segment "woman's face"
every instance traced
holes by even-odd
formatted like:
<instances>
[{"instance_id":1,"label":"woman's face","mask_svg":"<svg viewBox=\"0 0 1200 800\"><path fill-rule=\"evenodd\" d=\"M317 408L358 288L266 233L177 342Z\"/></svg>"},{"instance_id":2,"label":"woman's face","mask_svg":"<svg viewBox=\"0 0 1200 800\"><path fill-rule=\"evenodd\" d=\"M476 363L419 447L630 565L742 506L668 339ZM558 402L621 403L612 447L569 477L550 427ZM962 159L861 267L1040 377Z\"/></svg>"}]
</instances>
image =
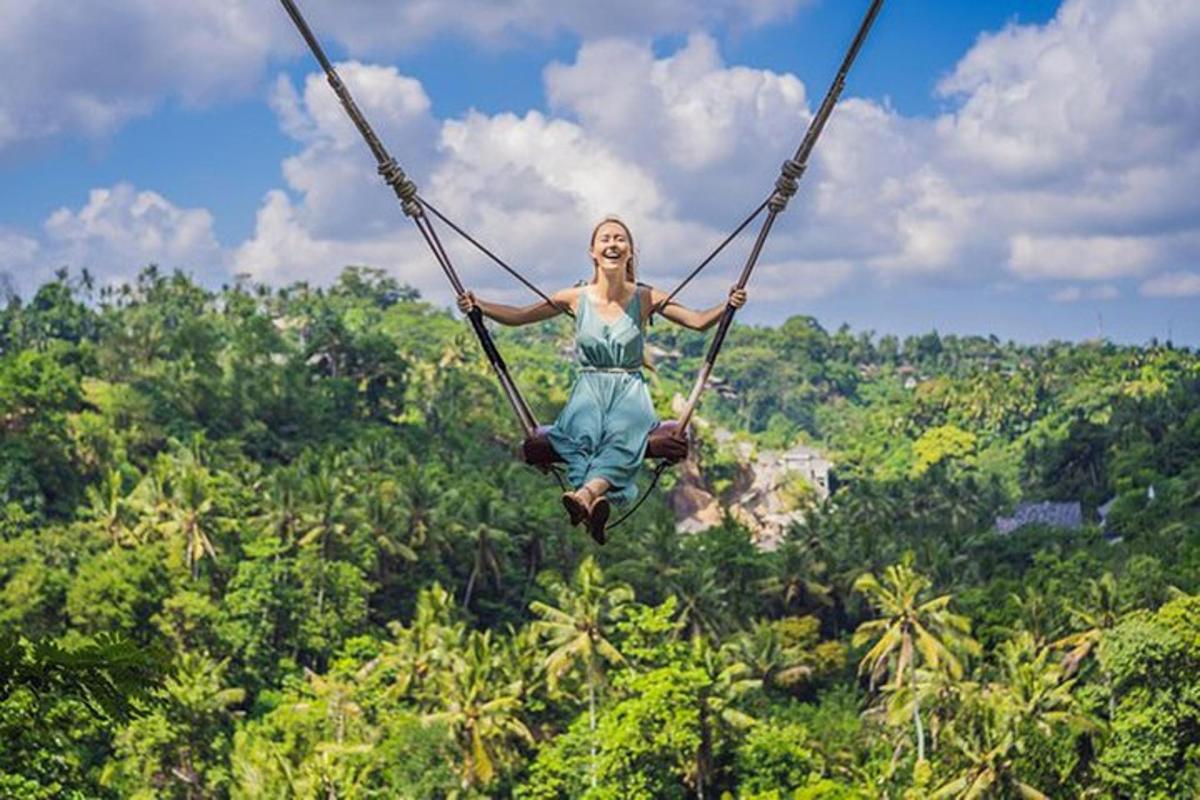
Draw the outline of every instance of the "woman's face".
<instances>
[{"instance_id":1,"label":"woman's face","mask_svg":"<svg viewBox=\"0 0 1200 800\"><path fill-rule=\"evenodd\" d=\"M624 272L629 261L632 256L632 245L628 233L623 225L617 222L609 221L603 223L597 228L592 242L591 251L592 258L600 269Z\"/></svg>"}]
</instances>

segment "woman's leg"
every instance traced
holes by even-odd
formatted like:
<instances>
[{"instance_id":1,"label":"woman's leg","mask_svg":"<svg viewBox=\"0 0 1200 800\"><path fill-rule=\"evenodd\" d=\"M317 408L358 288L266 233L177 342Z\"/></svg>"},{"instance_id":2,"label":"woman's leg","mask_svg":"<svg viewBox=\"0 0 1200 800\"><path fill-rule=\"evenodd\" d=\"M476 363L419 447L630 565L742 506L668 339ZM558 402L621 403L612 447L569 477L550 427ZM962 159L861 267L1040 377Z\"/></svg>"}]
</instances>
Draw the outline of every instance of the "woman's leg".
<instances>
[{"instance_id":1,"label":"woman's leg","mask_svg":"<svg viewBox=\"0 0 1200 800\"><path fill-rule=\"evenodd\" d=\"M587 493L585 501L590 508L599 498L604 496L611 487L611 483L606 479L599 476L588 481L580 488Z\"/></svg>"}]
</instances>

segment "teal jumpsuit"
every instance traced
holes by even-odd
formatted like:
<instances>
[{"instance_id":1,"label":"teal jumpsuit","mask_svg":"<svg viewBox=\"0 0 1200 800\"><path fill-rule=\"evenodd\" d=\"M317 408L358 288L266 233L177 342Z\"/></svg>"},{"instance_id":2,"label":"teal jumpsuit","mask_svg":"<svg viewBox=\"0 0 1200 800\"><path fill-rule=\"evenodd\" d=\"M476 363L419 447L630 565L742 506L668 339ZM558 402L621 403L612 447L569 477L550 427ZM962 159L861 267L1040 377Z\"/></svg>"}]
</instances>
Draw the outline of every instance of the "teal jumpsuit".
<instances>
[{"instance_id":1,"label":"teal jumpsuit","mask_svg":"<svg viewBox=\"0 0 1200 800\"><path fill-rule=\"evenodd\" d=\"M576 489L594 478L604 478L612 485L607 495L615 503L627 502L637 496L636 478L643 460L649 434L658 422L641 369L644 339L641 321L641 288L637 290L621 315L613 322L605 322L595 307L588 288L580 293L576 323L576 352L580 373L566 405L547 434L551 444L566 463L568 480Z\"/></svg>"}]
</instances>

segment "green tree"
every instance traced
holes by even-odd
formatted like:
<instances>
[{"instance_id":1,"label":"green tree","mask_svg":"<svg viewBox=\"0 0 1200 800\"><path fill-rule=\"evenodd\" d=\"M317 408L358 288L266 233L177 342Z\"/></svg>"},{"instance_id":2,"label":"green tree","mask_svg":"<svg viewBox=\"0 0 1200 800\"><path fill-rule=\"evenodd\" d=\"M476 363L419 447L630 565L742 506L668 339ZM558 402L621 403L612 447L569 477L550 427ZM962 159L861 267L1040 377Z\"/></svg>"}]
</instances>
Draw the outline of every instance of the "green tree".
<instances>
[{"instance_id":1,"label":"green tree","mask_svg":"<svg viewBox=\"0 0 1200 800\"><path fill-rule=\"evenodd\" d=\"M515 739L533 743L532 735L520 717L520 684L504 674L504 660L489 631L471 631L462 651L451 653L448 668L444 670L438 683L441 710L427 715L426 720L446 725L457 742L460 754L463 789L490 785L497 775L497 766L511 759L511 744Z\"/></svg>"},{"instance_id":2,"label":"green tree","mask_svg":"<svg viewBox=\"0 0 1200 800\"><path fill-rule=\"evenodd\" d=\"M921 600L930 583L906 561L886 568L882 582L869 572L855 581L855 589L864 594L881 614L878 618L862 623L854 633L852 644L856 647L873 642L859 664L860 674L869 674L873 685L890 672L894 689L915 685L917 667L922 663L932 669L944 669L955 677L962 677L962 664L955 652L979 655L979 645L969 637L970 625L967 619L948 610L952 596L944 595L928 600ZM919 704L913 703L914 742L919 763L925 761L925 749Z\"/></svg>"},{"instance_id":3,"label":"green tree","mask_svg":"<svg viewBox=\"0 0 1200 800\"><path fill-rule=\"evenodd\" d=\"M116 735L114 759L107 763L101 781L123 796L138 800L156 798L179 798L193 800L227 791L229 784L228 762L232 721L245 697L244 689L228 686L225 679L226 661L216 661L205 655L184 653L159 692L161 707L130 723Z\"/></svg>"},{"instance_id":4,"label":"green tree","mask_svg":"<svg viewBox=\"0 0 1200 800\"><path fill-rule=\"evenodd\" d=\"M529 607L540 619L533 625L553 649L545 661L550 691L557 691L562 677L577 668L581 668L587 689L589 731L595 735L597 694L605 682L604 663L621 664L625 659L609 639L609 631L623 617L634 598L632 590L621 584L610 586L605 582L603 572L590 555L580 565L570 586L551 578L547 587L555 601L555 606L535 600ZM595 745L594 739L591 748L594 763Z\"/></svg>"}]
</instances>

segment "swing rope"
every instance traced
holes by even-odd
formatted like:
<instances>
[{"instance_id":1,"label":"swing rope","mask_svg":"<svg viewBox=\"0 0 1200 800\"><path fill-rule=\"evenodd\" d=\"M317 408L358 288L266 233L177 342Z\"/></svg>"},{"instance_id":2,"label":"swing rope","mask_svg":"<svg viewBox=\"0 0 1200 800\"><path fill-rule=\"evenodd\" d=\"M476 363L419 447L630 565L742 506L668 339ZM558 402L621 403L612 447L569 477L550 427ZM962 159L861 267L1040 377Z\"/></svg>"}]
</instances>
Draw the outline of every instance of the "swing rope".
<instances>
[{"instance_id":1,"label":"swing rope","mask_svg":"<svg viewBox=\"0 0 1200 800\"><path fill-rule=\"evenodd\" d=\"M328 82L375 157L380 174L399 199L404 213L414 222L457 295L461 297L466 291L426 211L432 214L554 308L573 317L571 311L558 304L523 276L418 194L417 187L380 142L325 53L293 0L280 0L325 73ZM881 8L883 0L872 0L836 75L793 157L783 163L772 194L747 216L651 313L659 313L731 242L766 209L767 213L734 288L743 290L754 269L775 220L798 190L798 183L807 169L808 159L843 89L847 75ZM537 432L537 421L509 373L507 367L483 321L482 311L476 306L467 317L528 440ZM700 371L679 420L676 435L685 437L688 425L718 357L737 309L727 302ZM657 466L647 492L609 528L624 522L652 492L665 469L673 463L665 458ZM553 465L550 469L563 488L565 484L560 471Z\"/></svg>"},{"instance_id":2,"label":"swing rope","mask_svg":"<svg viewBox=\"0 0 1200 800\"><path fill-rule=\"evenodd\" d=\"M488 248L443 214L426 199L421 198L421 202L425 208L477 249L521 283L540 297L548 304L568 316L574 318L574 313L568 308L556 303L541 290Z\"/></svg>"}]
</instances>

